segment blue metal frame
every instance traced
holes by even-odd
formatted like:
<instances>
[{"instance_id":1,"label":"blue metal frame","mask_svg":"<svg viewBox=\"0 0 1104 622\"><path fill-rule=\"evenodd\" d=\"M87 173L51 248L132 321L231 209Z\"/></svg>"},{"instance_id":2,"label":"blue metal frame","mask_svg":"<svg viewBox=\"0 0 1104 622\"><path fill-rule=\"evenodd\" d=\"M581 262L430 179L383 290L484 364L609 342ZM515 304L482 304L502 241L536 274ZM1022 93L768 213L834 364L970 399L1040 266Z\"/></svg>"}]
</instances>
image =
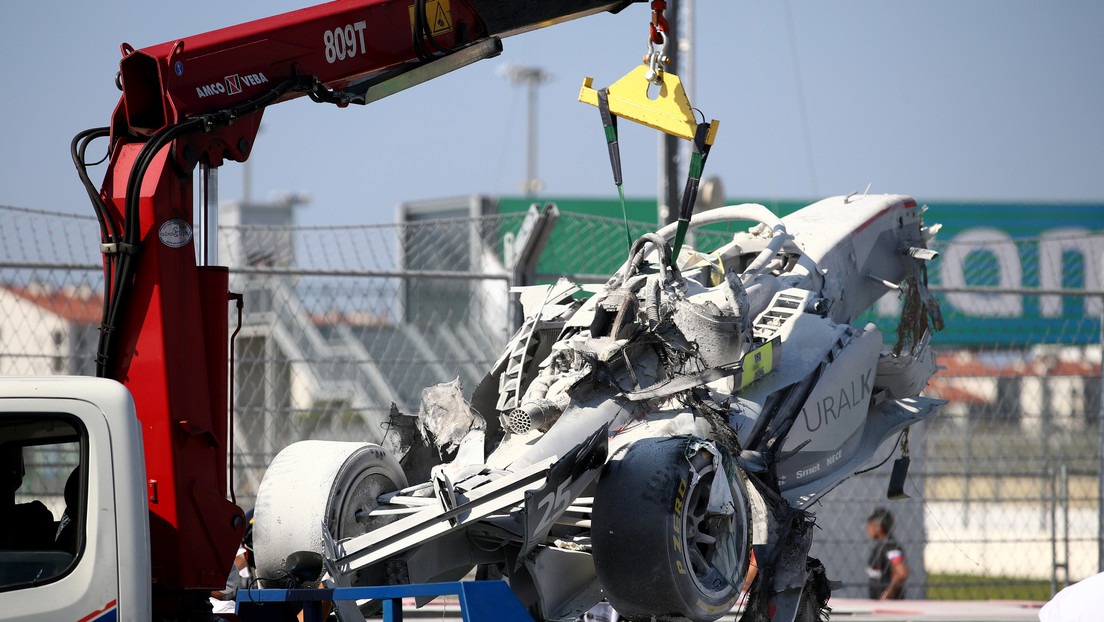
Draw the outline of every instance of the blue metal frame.
<instances>
[{"instance_id":1,"label":"blue metal frame","mask_svg":"<svg viewBox=\"0 0 1104 622\"><path fill-rule=\"evenodd\" d=\"M248 603L299 602L304 606L304 622L319 622L323 621L322 606L323 601L374 599L383 601L383 619L387 622L403 622L402 598L430 597L457 594L464 622L534 622L532 618L505 581L496 580L491 581L467 581L400 585L305 589L261 589L239 590L236 602Z\"/></svg>"}]
</instances>

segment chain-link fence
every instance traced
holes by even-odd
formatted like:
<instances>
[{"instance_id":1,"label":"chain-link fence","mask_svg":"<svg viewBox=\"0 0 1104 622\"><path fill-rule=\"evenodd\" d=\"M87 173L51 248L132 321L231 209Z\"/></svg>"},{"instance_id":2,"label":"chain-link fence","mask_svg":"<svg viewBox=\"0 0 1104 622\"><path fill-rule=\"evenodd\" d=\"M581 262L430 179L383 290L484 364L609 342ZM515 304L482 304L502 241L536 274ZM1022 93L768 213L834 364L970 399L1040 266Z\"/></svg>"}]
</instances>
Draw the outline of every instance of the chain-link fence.
<instances>
[{"instance_id":1,"label":"chain-link fence","mask_svg":"<svg viewBox=\"0 0 1104 622\"><path fill-rule=\"evenodd\" d=\"M1059 588L1101 570L1101 466L1104 461L1104 428L1101 424L1101 377L1102 284L1099 271L1104 254L1104 236L1086 232L1013 239L974 229L933 245L941 254L928 272L946 318L946 329L934 337L940 369L925 393L948 401L941 411L911 432L911 474L905 501L886 501L891 462L853 478L831 494L817 515L823 534L816 546L845 585L843 595L865 596L867 556L872 546L865 534L866 518L875 507L885 507L895 514L897 539L904 548L912 574L908 583L910 597L961 598L1046 599ZM893 299L880 303L876 319L895 315ZM882 456L891 456L893 440L883 447Z\"/></svg>"},{"instance_id":2,"label":"chain-link fence","mask_svg":"<svg viewBox=\"0 0 1104 622\"><path fill-rule=\"evenodd\" d=\"M892 441L880 453L888 461L848 481L814 508L819 528L813 553L823 559L844 596L865 596L866 516L874 506L886 506L897 516L897 534L910 563L909 597L939 598L1044 598L1063 584L1095 572L1100 562L1101 366L1101 298L1102 236L1016 239L1010 252L1005 241L969 238L935 245L942 255L930 268L931 284L942 302L949 329L935 338L941 368L928 393L949 401L939 414L909 432L911 468L906 501L885 502L887 475L896 456ZM429 221L397 225L340 227L224 227L220 232L221 260L231 266L231 289L245 294L242 322L233 350L235 439L234 478L239 503L250 506L267 463L286 444L308 438L386 441L385 422L393 404L406 413L418 412L421 388L459 378L467 396L494 365L511 329L508 286L517 278L511 265L525 214ZM0 372L4 374L90 374L98 332L102 286L95 219L0 206ZM549 279L565 272L593 280L605 277L625 259L626 230L619 220L561 214L547 248L529 278ZM870 316L889 332L896 302L889 298ZM698 232L699 246L711 249L729 230ZM636 236L652 227L633 223L627 236ZM58 491L58 482L40 482L41 492Z\"/></svg>"},{"instance_id":3,"label":"chain-link fence","mask_svg":"<svg viewBox=\"0 0 1104 622\"><path fill-rule=\"evenodd\" d=\"M494 363L510 329L507 319L509 277L501 261L503 233L518 229L521 215L474 220L454 219L383 226L328 228L242 228L221 231L233 261L238 243L243 247L246 267L232 269L231 288L244 293L244 322L235 344L236 478L240 499L249 504L267 464L283 446L305 438L383 442L392 403L403 412L417 414L422 388L458 378L468 396ZM262 255L260 249L291 249L278 259Z\"/></svg>"}]
</instances>

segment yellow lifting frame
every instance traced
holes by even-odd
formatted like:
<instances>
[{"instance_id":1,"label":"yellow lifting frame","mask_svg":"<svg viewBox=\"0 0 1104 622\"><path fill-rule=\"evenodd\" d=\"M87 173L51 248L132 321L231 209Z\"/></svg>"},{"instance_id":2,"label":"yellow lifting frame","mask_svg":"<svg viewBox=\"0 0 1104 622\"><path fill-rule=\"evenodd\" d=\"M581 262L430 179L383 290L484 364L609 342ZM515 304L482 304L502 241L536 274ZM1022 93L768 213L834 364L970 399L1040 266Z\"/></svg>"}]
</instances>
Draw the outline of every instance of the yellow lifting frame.
<instances>
[{"instance_id":1,"label":"yellow lifting frame","mask_svg":"<svg viewBox=\"0 0 1104 622\"><path fill-rule=\"evenodd\" d=\"M650 67L642 64L608 87L608 100L610 113L671 135L693 141L695 134L697 122L680 79L674 74L667 72L659 72L659 95L654 99L648 95L652 83L646 77ZM598 107L598 91L592 88L593 78L585 77L578 101ZM720 122L712 119L705 141L708 146L713 144Z\"/></svg>"}]
</instances>

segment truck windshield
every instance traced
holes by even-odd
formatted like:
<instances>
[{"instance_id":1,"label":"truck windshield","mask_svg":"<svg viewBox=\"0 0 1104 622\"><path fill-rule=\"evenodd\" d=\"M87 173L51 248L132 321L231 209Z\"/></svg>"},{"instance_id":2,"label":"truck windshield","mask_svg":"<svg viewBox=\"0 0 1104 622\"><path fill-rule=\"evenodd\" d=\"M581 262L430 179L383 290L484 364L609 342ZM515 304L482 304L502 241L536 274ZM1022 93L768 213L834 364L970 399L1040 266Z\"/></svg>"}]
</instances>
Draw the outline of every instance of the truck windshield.
<instances>
[{"instance_id":1,"label":"truck windshield","mask_svg":"<svg viewBox=\"0 0 1104 622\"><path fill-rule=\"evenodd\" d=\"M63 414L36 413L32 414L6 414L0 417L0 591L53 581L63 576L74 566L83 546L83 519L80 512L86 494L81 466L85 455L85 433L78 420Z\"/></svg>"}]
</instances>

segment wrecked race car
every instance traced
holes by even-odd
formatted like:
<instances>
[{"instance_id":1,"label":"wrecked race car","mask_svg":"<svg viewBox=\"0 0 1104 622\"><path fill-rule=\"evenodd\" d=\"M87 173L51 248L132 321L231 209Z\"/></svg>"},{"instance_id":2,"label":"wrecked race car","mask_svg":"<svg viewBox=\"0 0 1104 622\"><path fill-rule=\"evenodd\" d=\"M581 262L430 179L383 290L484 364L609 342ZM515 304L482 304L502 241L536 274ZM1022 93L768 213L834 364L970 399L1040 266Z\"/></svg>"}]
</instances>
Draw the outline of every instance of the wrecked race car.
<instances>
[{"instance_id":1,"label":"wrecked race car","mask_svg":"<svg viewBox=\"0 0 1104 622\"><path fill-rule=\"evenodd\" d=\"M780 219L760 205L727 206L696 215L691 227L723 222L756 223L711 253L687 248L672 259L673 225L635 240L625 263L603 286L582 287L566 281L521 290L526 320L468 403L455 382L427 389L419 418L393 413L392 426L408 431L402 457L373 444L306 441L286 447L268 469L257 497L254 543L259 577L279 586L303 551L321 553L327 585L339 586L460 580L476 567L482 576L504 577L525 608L538 620L572 620L605 598L624 617L709 622L737 605L753 548L759 571L742 619L815 619L830 594L823 567L809 556L813 517L807 507L869 461L881 442L934 412L942 402L919 395L936 368L929 342L931 329L942 328L938 305L927 290L925 262L936 255L925 245L935 231L922 223L922 209L909 196L852 196L826 199ZM891 289L903 299L900 328L890 348L874 324L858 325L857 318ZM341 620L364 619L357 603L335 603Z\"/></svg>"}]
</instances>

